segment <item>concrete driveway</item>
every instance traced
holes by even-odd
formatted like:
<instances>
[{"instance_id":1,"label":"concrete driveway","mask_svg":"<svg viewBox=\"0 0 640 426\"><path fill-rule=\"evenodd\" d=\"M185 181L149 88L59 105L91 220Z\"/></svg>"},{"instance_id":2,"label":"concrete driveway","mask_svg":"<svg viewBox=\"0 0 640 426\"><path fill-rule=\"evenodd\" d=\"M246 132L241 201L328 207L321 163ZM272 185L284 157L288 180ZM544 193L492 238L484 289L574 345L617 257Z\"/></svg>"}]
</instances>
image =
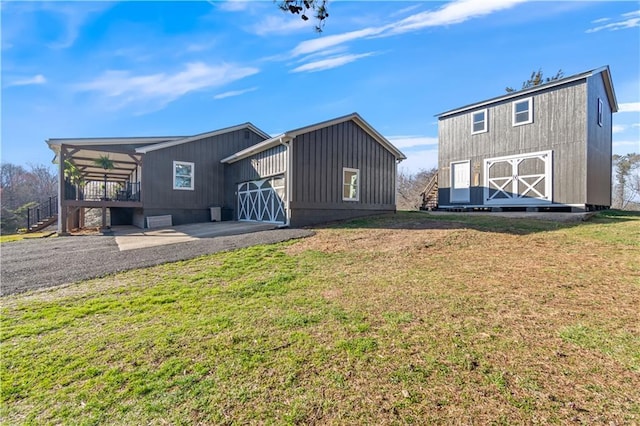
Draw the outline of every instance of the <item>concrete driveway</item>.
<instances>
[{"instance_id":1,"label":"concrete driveway","mask_svg":"<svg viewBox=\"0 0 640 426\"><path fill-rule=\"evenodd\" d=\"M186 242L204 238L243 234L254 232L276 229L277 225L255 222L243 222L226 221L222 222L209 222L184 225L180 225L168 228L148 229L142 229L132 226L124 226L112 227L112 232L115 237L115 241L120 251L124 251L159 246Z\"/></svg>"},{"instance_id":2,"label":"concrete driveway","mask_svg":"<svg viewBox=\"0 0 640 426\"><path fill-rule=\"evenodd\" d=\"M145 230L132 227L115 227L112 235L90 235L24 240L1 244L1 263L0 296L56 286L109 275L123 271L194 258L203 255L264 244L271 244L312 235L313 231L305 229L274 229L273 225L238 222L222 222L179 226L167 229Z\"/></svg>"}]
</instances>

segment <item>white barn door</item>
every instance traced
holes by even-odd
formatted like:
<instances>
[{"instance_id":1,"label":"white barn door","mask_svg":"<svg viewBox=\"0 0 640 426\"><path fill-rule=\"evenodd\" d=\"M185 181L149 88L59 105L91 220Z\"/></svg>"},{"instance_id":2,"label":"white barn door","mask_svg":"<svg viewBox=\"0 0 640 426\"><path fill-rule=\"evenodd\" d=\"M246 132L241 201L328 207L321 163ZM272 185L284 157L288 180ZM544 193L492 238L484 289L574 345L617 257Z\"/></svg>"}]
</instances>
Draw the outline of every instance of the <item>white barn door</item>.
<instances>
[{"instance_id":1,"label":"white barn door","mask_svg":"<svg viewBox=\"0 0 640 426\"><path fill-rule=\"evenodd\" d=\"M284 201L285 195L285 181L282 176L265 179L245 182L238 185L238 221L254 221L285 224L286 220Z\"/></svg>"},{"instance_id":2,"label":"white barn door","mask_svg":"<svg viewBox=\"0 0 640 426\"><path fill-rule=\"evenodd\" d=\"M464 202L468 203L470 200L470 161L464 161L460 162L451 163L451 179L450 202L455 203Z\"/></svg>"},{"instance_id":3,"label":"white barn door","mask_svg":"<svg viewBox=\"0 0 640 426\"><path fill-rule=\"evenodd\" d=\"M552 175L553 171L552 162L552 151L538 152L485 159L484 166L484 203L488 205L536 205L552 202Z\"/></svg>"}]
</instances>

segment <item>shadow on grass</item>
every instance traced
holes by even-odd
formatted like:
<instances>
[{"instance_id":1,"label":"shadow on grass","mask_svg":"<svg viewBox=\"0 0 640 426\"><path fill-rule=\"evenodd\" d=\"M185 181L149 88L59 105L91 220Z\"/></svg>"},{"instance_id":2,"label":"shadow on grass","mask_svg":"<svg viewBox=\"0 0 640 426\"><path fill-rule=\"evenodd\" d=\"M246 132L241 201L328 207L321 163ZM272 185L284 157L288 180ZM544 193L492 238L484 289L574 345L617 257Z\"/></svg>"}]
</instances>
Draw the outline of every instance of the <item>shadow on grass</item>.
<instances>
[{"instance_id":1,"label":"shadow on grass","mask_svg":"<svg viewBox=\"0 0 640 426\"><path fill-rule=\"evenodd\" d=\"M320 227L335 229L413 229L417 230L430 229L471 229L488 232L496 232L521 235L592 225L613 224L631 221L640 221L640 212L636 212L616 210L609 210L587 215L547 213L532 213L530 218L526 213L513 214L476 212L462 213L427 212L419 211L400 211L395 214L380 215L329 223ZM543 215L550 215L546 219Z\"/></svg>"}]
</instances>

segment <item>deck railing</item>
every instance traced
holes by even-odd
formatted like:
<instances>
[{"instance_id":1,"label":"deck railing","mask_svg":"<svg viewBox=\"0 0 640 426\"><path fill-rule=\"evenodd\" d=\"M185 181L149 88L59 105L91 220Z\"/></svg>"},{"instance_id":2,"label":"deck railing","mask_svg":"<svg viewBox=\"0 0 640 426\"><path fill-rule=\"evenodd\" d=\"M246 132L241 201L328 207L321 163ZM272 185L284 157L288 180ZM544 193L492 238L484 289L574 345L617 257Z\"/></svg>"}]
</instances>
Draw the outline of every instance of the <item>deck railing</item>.
<instances>
[{"instance_id":1,"label":"deck railing","mask_svg":"<svg viewBox=\"0 0 640 426\"><path fill-rule=\"evenodd\" d=\"M140 182L91 181L87 181L83 186L67 186L66 196L65 199L70 200L93 201L140 201Z\"/></svg>"}]
</instances>

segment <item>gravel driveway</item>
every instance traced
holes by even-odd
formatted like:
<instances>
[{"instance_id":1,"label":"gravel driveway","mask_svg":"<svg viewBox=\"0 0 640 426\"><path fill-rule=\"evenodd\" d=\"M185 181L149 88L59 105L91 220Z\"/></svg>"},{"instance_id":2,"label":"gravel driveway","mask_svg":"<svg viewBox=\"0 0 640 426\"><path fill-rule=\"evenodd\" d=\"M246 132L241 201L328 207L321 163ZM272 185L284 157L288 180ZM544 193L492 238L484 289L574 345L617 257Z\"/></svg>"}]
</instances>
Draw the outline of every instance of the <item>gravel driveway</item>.
<instances>
[{"instance_id":1,"label":"gravel driveway","mask_svg":"<svg viewBox=\"0 0 640 426\"><path fill-rule=\"evenodd\" d=\"M119 252L114 236L94 235L25 240L2 244L1 248L0 283L0 295L6 295L55 286L103 276L122 271L193 258L201 255L247 247L260 244L270 244L312 235L313 231L302 229L276 229L251 233L211 238L203 238L187 242Z\"/></svg>"}]
</instances>

